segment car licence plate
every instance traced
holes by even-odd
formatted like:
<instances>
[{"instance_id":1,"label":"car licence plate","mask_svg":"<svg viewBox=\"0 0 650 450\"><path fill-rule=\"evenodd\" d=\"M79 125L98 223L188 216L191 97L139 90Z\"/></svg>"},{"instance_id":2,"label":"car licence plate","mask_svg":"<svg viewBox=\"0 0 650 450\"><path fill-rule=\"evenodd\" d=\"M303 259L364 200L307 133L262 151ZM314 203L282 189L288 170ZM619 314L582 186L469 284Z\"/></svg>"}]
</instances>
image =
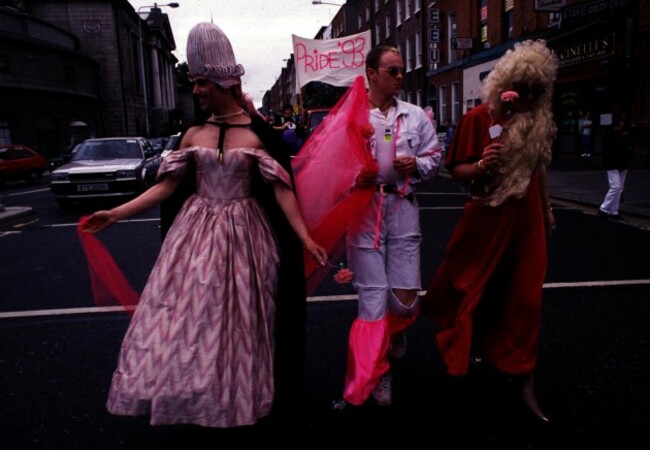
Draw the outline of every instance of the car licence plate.
<instances>
[{"instance_id":1,"label":"car licence plate","mask_svg":"<svg viewBox=\"0 0 650 450\"><path fill-rule=\"evenodd\" d=\"M106 191L109 189L107 183L97 183L93 184L81 184L77 186L78 193L79 192L83 192L102 191Z\"/></svg>"}]
</instances>

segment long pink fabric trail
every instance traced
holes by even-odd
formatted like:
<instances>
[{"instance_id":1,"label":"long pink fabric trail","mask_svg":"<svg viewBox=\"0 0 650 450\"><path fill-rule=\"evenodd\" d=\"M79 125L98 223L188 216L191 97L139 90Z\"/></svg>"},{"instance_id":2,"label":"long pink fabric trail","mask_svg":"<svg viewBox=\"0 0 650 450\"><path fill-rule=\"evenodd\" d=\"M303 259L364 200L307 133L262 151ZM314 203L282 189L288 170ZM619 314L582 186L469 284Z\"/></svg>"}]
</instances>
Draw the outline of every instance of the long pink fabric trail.
<instances>
[{"instance_id":1,"label":"long pink fabric trail","mask_svg":"<svg viewBox=\"0 0 650 450\"><path fill-rule=\"evenodd\" d=\"M90 216L84 216L79 221L77 228L77 233L88 262L90 276L94 302L98 306L105 306L122 305L129 314L133 314L134 309L139 299L139 295L132 287L103 243L91 233L81 231L83 226Z\"/></svg>"},{"instance_id":2,"label":"long pink fabric trail","mask_svg":"<svg viewBox=\"0 0 650 450\"><path fill-rule=\"evenodd\" d=\"M364 133L368 125L367 95L363 76L358 76L353 85L337 103L310 137L292 162L299 205L311 237L328 251L332 258L337 259L343 253L345 246L343 242L346 232L354 232L357 221L361 216L361 211L369 205L374 193L374 188L354 189L357 175L362 171L376 171L376 162L367 147L368 137ZM328 273L328 268L320 268L311 257L305 257L305 271L307 278L307 289L310 294Z\"/></svg>"}]
</instances>

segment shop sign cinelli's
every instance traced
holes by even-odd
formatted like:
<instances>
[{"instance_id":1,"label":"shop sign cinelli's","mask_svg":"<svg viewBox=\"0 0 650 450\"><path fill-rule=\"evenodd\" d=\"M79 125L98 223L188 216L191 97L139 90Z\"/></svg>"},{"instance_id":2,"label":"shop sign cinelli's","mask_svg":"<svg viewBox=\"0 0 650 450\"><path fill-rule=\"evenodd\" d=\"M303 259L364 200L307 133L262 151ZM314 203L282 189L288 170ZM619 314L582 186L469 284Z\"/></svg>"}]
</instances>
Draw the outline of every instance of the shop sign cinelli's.
<instances>
[{"instance_id":1,"label":"shop sign cinelli's","mask_svg":"<svg viewBox=\"0 0 650 450\"><path fill-rule=\"evenodd\" d=\"M565 66L580 63L587 61L601 58L612 55L614 51L614 33L609 33L605 35L578 42L573 43L567 46L556 49L559 60L560 66Z\"/></svg>"}]
</instances>

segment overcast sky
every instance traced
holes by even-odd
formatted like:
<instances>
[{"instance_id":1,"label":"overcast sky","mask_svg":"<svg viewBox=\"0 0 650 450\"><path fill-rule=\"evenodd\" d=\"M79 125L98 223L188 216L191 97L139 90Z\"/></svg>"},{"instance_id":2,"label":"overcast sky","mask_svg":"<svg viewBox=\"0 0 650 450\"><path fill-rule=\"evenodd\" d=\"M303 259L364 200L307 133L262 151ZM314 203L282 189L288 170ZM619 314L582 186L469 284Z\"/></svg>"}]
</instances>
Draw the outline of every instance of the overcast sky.
<instances>
[{"instance_id":1,"label":"overcast sky","mask_svg":"<svg viewBox=\"0 0 650 450\"><path fill-rule=\"evenodd\" d=\"M311 0L178 0L179 8L160 7L169 17L177 49L174 53L180 62L186 61L186 40L190 29L199 22L213 22L221 28L229 38L233 47L237 61L244 66L246 72L243 78L243 89L253 97L256 106L260 107L264 93L270 89L279 76L282 68L286 65L285 59L289 58L292 52L292 34L307 38L313 38L322 26L327 26L338 10L339 6L327 5L312 5ZM128 0L137 12L139 8L143 15L154 3L147 0ZM157 5L163 5L170 2L161 2ZM344 3L340 0L330 3Z\"/></svg>"}]
</instances>

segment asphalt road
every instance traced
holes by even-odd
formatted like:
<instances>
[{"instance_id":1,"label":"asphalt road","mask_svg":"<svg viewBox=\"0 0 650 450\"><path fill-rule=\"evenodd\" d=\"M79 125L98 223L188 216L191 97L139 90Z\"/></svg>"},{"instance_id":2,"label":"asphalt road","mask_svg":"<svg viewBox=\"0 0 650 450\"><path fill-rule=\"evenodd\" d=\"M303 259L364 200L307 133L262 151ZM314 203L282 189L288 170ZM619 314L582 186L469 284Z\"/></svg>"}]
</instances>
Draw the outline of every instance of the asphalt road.
<instances>
[{"instance_id":1,"label":"asphalt road","mask_svg":"<svg viewBox=\"0 0 650 450\"><path fill-rule=\"evenodd\" d=\"M277 436L270 423L238 430L203 430L193 427L150 427L146 418L115 417L104 411L107 390L128 319L124 313L80 309L90 307L89 286L73 226L79 214L65 217L43 197L36 201L38 221L0 237L0 386L0 449L244 448L276 441L281 447L342 449L417 448L640 450L650 448L650 359L649 337L650 299L648 291L650 243L648 232L626 224L607 221L570 207L556 208L558 232L549 245L550 266L545 289L537 377L538 398L552 421L543 424L522 408L517 396L518 380L491 372L487 367L474 367L466 378L447 377L434 344L435 326L422 317L409 329L407 357L394 364L394 404L390 407L365 406L342 412L330 410L329 400L339 397L344 374L347 332L357 310L351 289L326 283L313 294L321 300L308 303L307 391L301 423ZM461 212L462 197L458 186L442 178L430 184L429 194L420 196L424 237L422 274L425 287L441 258L447 238ZM102 237L139 290L143 284L158 248L155 212L137 221L121 224ZM20 200L3 197L6 205Z\"/></svg>"}]
</instances>

